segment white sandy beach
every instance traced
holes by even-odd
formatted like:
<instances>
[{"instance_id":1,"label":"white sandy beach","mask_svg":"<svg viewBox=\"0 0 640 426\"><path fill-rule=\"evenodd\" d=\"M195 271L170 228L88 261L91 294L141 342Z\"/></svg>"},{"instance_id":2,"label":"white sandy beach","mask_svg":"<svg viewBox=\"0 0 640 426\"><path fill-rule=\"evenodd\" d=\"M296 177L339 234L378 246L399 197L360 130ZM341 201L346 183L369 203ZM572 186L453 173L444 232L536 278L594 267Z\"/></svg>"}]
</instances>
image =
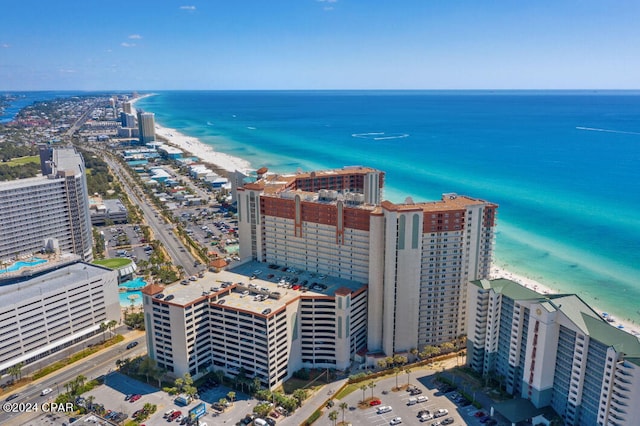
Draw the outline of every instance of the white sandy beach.
<instances>
[{"instance_id":1,"label":"white sandy beach","mask_svg":"<svg viewBox=\"0 0 640 426\"><path fill-rule=\"evenodd\" d=\"M541 294L554 294L558 292L551 288L546 286L535 280L525 276L513 273L494 264L491 269L490 277L491 279L500 278L506 278L518 283ZM609 323L614 327L623 326L626 332L636 335L640 335L640 327L636 324L621 320L613 313L609 314L615 321ZM598 307L592 306L590 307L599 314L603 313Z\"/></svg>"},{"instance_id":2,"label":"white sandy beach","mask_svg":"<svg viewBox=\"0 0 640 426\"><path fill-rule=\"evenodd\" d=\"M185 135L177 130L165 127L156 122L155 127L156 135L160 136L166 139L170 145L175 146L192 155L198 157L201 161L209 163L229 172L239 171L246 172L252 169L250 163L243 159L219 152L214 151L212 147L200 141L199 139ZM149 96L154 96L151 94L147 94L132 100L132 105L139 100Z\"/></svg>"}]
</instances>

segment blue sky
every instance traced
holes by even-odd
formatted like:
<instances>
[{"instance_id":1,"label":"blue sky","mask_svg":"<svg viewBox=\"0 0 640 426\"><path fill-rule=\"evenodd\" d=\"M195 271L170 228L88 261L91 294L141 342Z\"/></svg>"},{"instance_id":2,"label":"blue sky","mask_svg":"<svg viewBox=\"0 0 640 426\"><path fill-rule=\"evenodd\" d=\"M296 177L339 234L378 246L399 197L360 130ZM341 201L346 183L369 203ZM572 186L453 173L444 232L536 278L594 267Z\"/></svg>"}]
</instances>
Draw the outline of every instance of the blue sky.
<instances>
[{"instance_id":1,"label":"blue sky","mask_svg":"<svg viewBox=\"0 0 640 426\"><path fill-rule=\"evenodd\" d=\"M0 11L0 90L49 90L278 89L640 89L640 0L527 1L429 0L226 0L162 0L56 1L22 0L3 2Z\"/></svg>"}]
</instances>

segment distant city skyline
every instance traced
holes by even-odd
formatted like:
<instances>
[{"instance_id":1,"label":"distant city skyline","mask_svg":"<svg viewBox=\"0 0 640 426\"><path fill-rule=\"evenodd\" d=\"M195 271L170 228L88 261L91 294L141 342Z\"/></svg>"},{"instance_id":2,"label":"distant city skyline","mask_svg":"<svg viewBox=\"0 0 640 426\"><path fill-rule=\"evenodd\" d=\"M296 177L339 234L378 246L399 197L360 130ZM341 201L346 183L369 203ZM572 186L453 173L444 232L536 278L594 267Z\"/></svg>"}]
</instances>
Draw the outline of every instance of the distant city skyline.
<instances>
[{"instance_id":1,"label":"distant city skyline","mask_svg":"<svg viewBox=\"0 0 640 426\"><path fill-rule=\"evenodd\" d=\"M350 0L329 0L210 2L187 0L165 2L139 1L84 2L75 0L52 2L28 0L4 3L0 20L0 91L37 90L294 89L640 89L640 25L640 2L632 1L605 2L593 0L557 2L445 2L410 0L399 2L369 2Z\"/></svg>"}]
</instances>

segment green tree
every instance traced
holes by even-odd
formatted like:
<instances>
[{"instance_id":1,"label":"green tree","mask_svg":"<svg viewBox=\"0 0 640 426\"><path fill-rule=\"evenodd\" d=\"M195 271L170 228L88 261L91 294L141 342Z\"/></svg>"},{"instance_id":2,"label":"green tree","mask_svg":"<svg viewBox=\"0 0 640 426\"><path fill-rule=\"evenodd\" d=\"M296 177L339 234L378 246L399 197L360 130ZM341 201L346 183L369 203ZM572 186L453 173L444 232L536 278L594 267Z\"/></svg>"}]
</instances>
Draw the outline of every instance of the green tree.
<instances>
[{"instance_id":1,"label":"green tree","mask_svg":"<svg viewBox=\"0 0 640 426\"><path fill-rule=\"evenodd\" d=\"M231 392L228 392L227 396L231 402L233 404L235 400L236 394L234 391L229 391Z\"/></svg>"},{"instance_id":2,"label":"green tree","mask_svg":"<svg viewBox=\"0 0 640 426\"><path fill-rule=\"evenodd\" d=\"M293 393L293 397L297 400L298 404L297 404L299 408L301 406L303 401L307 398L307 391L304 389L296 389Z\"/></svg>"},{"instance_id":3,"label":"green tree","mask_svg":"<svg viewBox=\"0 0 640 426\"><path fill-rule=\"evenodd\" d=\"M345 421L345 411L348 407L348 404L345 402L343 402L339 404L339 407L342 411L342 423L346 422Z\"/></svg>"},{"instance_id":4,"label":"green tree","mask_svg":"<svg viewBox=\"0 0 640 426\"><path fill-rule=\"evenodd\" d=\"M410 384L410 373L413 371L409 368L407 368L406 367L405 372L407 375L407 386L411 385Z\"/></svg>"},{"instance_id":5,"label":"green tree","mask_svg":"<svg viewBox=\"0 0 640 426\"><path fill-rule=\"evenodd\" d=\"M452 352L455 348L454 344L450 342L445 342L440 345L440 348L443 353L448 353Z\"/></svg>"},{"instance_id":6,"label":"green tree","mask_svg":"<svg viewBox=\"0 0 640 426\"><path fill-rule=\"evenodd\" d=\"M267 417L269 413L271 410L271 406L267 403L263 403L256 405L253 410L253 412L259 417L263 417L261 418Z\"/></svg>"},{"instance_id":7,"label":"green tree","mask_svg":"<svg viewBox=\"0 0 640 426\"><path fill-rule=\"evenodd\" d=\"M360 390L362 390L363 394L362 402L364 403L366 397L365 396L365 392L367 388L368 387L364 384L363 383L360 387Z\"/></svg>"},{"instance_id":8,"label":"green tree","mask_svg":"<svg viewBox=\"0 0 640 426\"><path fill-rule=\"evenodd\" d=\"M386 359L381 359L377 361L377 364L379 368L383 369L387 368L388 365Z\"/></svg>"},{"instance_id":9,"label":"green tree","mask_svg":"<svg viewBox=\"0 0 640 426\"><path fill-rule=\"evenodd\" d=\"M398 389L398 374L399 374L401 370L399 367L395 367L393 368L393 372L395 375L396 384L395 388Z\"/></svg>"},{"instance_id":10,"label":"green tree","mask_svg":"<svg viewBox=\"0 0 640 426\"><path fill-rule=\"evenodd\" d=\"M367 386L371 389L371 398L373 399L374 396L373 391L376 386L376 384L372 381L370 381Z\"/></svg>"},{"instance_id":11,"label":"green tree","mask_svg":"<svg viewBox=\"0 0 640 426\"><path fill-rule=\"evenodd\" d=\"M331 421L333 422L333 426L336 426L336 422L338 417L338 412L335 410L334 410L330 412L328 416Z\"/></svg>"},{"instance_id":12,"label":"green tree","mask_svg":"<svg viewBox=\"0 0 640 426\"><path fill-rule=\"evenodd\" d=\"M439 347L430 345L426 345L420 355L424 358L430 358L439 354L440 354L441 351Z\"/></svg>"},{"instance_id":13,"label":"green tree","mask_svg":"<svg viewBox=\"0 0 640 426\"><path fill-rule=\"evenodd\" d=\"M100 332L101 331L103 334L103 342L106 340L105 333L108 328L107 323L103 322L99 325Z\"/></svg>"}]
</instances>

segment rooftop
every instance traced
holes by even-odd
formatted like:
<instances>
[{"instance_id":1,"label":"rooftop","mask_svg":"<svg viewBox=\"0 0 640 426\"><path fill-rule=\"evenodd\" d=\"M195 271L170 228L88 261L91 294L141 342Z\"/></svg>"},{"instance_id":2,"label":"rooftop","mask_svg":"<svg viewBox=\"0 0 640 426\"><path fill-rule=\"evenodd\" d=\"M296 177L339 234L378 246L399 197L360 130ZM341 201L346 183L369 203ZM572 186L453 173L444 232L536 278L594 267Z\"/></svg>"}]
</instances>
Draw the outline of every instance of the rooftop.
<instances>
[{"instance_id":1,"label":"rooftop","mask_svg":"<svg viewBox=\"0 0 640 426\"><path fill-rule=\"evenodd\" d=\"M27 300L36 296L49 293L63 288L68 285L78 281L91 279L113 271L106 268L82 262L77 262L26 280L11 284L0 286L0 297L10 297L13 303L23 300Z\"/></svg>"},{"instance_id":2,"label":"rooftop","mask_svg":"<svg viewBox=\"0 0 640 426\"><path fill-rule=\"evenodd\" d=\"M541 294L508 279L501 278L493 280L482 280L472 281L473 284L484 289L491 289L514 300L531 300L538 301L543 308L549 312L559 311L581 331L595 340L607 346L613 347L618 351L624 353L627 359L640 365L640 342L639 338L610 324L604 319L576 294Z\"/></svg>"},{"instance_id":3,"label":"rooftop","mask_svg":"<svg viewBox=\"0 0 640 426\"><path fill-rule=\"evenodd\" d=\"M217 303L224 298L223 306L260 314L267 308L274 312L302 296L309 297L332 297L336 294L344 294L349 291L354 292L363 288L367 284L291 269L285 270L269 268L267 264L253 261L236 267L231 271L222 271L218 273L206 272L203 278L192 281L185 285L175 284L165 287L155 285L144 287L143 292L148 295L164 294L163 301L170 295L174 297L167 303L182 306L186 306L207 298L211 299L212 303ZM306 291L300 286L306 281ZM260 300L255 296L265 296ZM297 278L296 283L291 282Z\"/></svg>"}]
</instances>

